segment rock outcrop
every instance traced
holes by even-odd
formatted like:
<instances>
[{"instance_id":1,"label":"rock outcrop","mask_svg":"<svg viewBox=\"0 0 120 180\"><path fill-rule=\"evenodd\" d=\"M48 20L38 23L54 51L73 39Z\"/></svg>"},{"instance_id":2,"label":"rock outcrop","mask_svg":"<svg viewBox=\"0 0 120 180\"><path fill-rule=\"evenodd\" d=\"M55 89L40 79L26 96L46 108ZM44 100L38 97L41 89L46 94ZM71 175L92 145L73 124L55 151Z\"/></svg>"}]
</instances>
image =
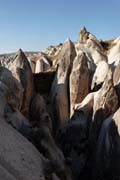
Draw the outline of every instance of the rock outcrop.
<instances>
[{"instance_id":1,"label":"rock outcrop","mask_svg":"<svg viewBox=\"0 0 120 180\"><path fill-rule=\"evenodd\" d=\"M43 56L38 60L37 60L36 64L35 73L38 73L46 71L50 68L50 65L47 59Z\"/></svg>"},{"instance_id":2,"label":"rock outcrop","mask_svg":"<svg viewBox=\"0 0 120 180\"><path fill-rule=\"evenodd\" d=\"M112 44L110 50L108 52L108 63L113 65L114 66L118 65L120 61L120 38L116 38L111 44Z\"/></svg>"},{"instance_id":3,"label":"rock outcrop","mask_svg":"<svg viewBox=\"0 0 120 180\"><path fill-rule=\"evenodd\" d=\"M120 124L120 107L116 112L105 120L102 126L99 136L97 149L96 158L96 167L94 170L94 174L93 178L96 179L104 179L102 180L111 179L119 179L120 175L120 154L120 126L119 128Z\"/></svg>"},{"instance_id":4,"label":"rock outcrop","mask_svg":"<svg viewBox=\"0 0 120 180\"><path fill-rule=\"evenodd\" d=\"M24 180L30 180L28 179L35 180L33 179L40 180L45 180L44 168L44 164L42 162L42 156L30 142L29 142L21 135L9 125L7 124L2 116L0 116L0 167L1 171L0 172L0 176L2 180L12 179L19 180L23 179Z\"/></svg>"},{"instance_id":5,"label":"rock outcrop","mask_svg":"<svg viewBox=\"0 0 120 180\"><path fill-rule=\"evenodd\" d=\"M29 107L32 95L33 87L33 80L32 73L29 62L28 61L25 55L22 51L21 48L15 55L5 60L3 59L0 60L0 65L6 68L10 71L11 71L12 75L18 82L22 87L22 96L20 97L22 102L21 103L21 111L24 115L28 116L29 112Z\"/></svg>"},{"instance_id":6,"label":"rock outcrop","mask_svg":"<svg viewBox=\"0 0 120 180\"><path fill-rule=\"evenodd\" d=\"M45 101L42 96L41 97L38 93L33 99L31 107L31 119L33 126L34 126L38 129L36 132L32 132L34 133L34 142L39 151L54 164L55 171L58 176L62 179L70 180L71 179L71 175L69 174L67 169L68 169L65 163L65 159L62 152L57 146L52 136L52 124L51 119L48 113L46 108Z\"/></svg>"},{"instance_id":7,"label":"rock outcrop","mask_svg":"<svg viewBox=\"0 0 120 180\"><path fill-rule=\"evenodd\" d=\"M101 127L102 124L104 120L116 111L118 107L118 97L115 90L113 83L113 74L110 68L109 71L101 89L96 93L95 93L94 97L93 114L93 120L91 125L90 136L90 138L95 142L92 144L96 143Z\"/></svg>"},{"instance_id":8,"label":"rock outcrop","mask_svg":"<svg viewBox=\"0 0 120 180\"><path fill-rule=\"evenodd\" d=\"M72 71L70 77L70 116L72 116L74 112L74 107L76 103L79 103L85 98L89 91L89 72L87 62L88 60L84 52L82 52L78 54L74 60L73 65Z\"/></svg>"},{"instance_id":9,"label":"rock outcrop","mask_svg":"<svg viewBox=\"0 0 120 180\"><path fill-rule=\"evenodd\" d=\"M0 179L3 180L76 180L116 180L120 179L120 94L120 37L109 40L99 40L84 27L80 30L80 41L73 43L70 39L57 46L51 46L42 52L28 52L24 53L20 50L14 54L8 54L0 55Z\"/></svg>"},{"instance_id":10,"label":"rock outcrop","mask_svg":"<svg viewBox=\"0 0 120 180\"><path fill-rule=\"evenodd\" d=\"M63 45L62 49L59 55L59 63L56 74L51 90L50 99L51 97L51 106L54 106L54 112L57 125L58 126L60 126L66 122L69 118L70 109L68 108L70 107L69 104L69 77L72 69L73 61L76 55L74 44L69 40L67 40Z\"/></svg>"},{"instance_id":11,"label":"rock outcrop","mask_svg":"<svg viewBox=\"0 0 120 180\"><path fill-rule=\"evenodd\" d=\"M100 61L97 66L93 77L91 88L93 90L98 90L103 83L107 75L109 68L109 66L106 61Z\"/></svg>"}]
</instances>

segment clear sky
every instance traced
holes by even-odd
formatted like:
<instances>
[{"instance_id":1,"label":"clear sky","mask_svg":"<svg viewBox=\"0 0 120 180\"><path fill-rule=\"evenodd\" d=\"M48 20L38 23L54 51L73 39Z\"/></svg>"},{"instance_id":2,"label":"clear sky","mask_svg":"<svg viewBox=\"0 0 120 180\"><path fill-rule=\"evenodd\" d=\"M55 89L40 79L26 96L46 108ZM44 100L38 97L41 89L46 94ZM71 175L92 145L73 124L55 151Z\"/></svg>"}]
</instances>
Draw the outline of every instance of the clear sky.
<instances>
[{"instance_id":1,"label":"clear sky","mask_svg":"<svg viewBox=\"0 0 120 180\"><path fill-rule=\"evenodd\" d=\"M69 38L74 41L78 41L78 34L81 26L85 26L91 32L101 39L103 38L107 39L115 37L120 35L120 0L0 0L0 53L7 52L11 52L15 51L19 48L22 48L24 50L32 50L34 51L43 49L50 45L62 43L65 39Z\"/></svg>"}]
</instances>

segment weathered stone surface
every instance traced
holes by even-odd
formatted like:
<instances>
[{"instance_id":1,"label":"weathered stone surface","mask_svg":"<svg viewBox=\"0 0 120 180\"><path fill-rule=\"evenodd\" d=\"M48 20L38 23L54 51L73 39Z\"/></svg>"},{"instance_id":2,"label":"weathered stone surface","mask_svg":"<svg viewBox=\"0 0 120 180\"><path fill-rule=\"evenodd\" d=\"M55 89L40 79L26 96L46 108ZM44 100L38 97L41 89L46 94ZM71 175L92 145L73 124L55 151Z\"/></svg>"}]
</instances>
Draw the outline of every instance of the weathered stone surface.
<instances>
[{"instance_id":1,"label":"weathered stone surface","mask_svg":"<svg viewBox=\"0 0 120 180\"><path fill-rule=\"evenodd\" d=\"M36 64L35 73L38 73L46 71L50 68L50 65L47 59L43 56L38 60L37 60Z\"/></svg>"},{"instance_id":2,"label":"weathered stone surface","mask_svg":"<svg viewBox=\"0 0 120 180\"><path fill-rule=\"evenodd\" d=\"M46 104L44 99L43 96L39 95L40 94L35 94L32 99L30 110L30 120L34 127L35 126L39 127L43 126L47 126L51 131L52 129L52 124L51 119L47 111Z\"/></svg>"},{"instance_id":3,"label":"weathered stone surface","mask_svg":"<svg viewBox=\"0 0 120 180\"><path fill-rule=\"evenodd\" d=\"M34 142L36 146L43 155L47 158L53 163L54 171L60 178L61 179L70 180L71 178L71 176L67 169L67 167L65 163L65 159L62 152L57 146L52 136L52 126L51 119L47 111L45 102L43 98L43 97L38 94L33 98L31 108L31 122L35 128L36 127L37 127L37 131L35 132L33 132L34 138Z\"/></svg>"},{"instance_id":4,"label":"weathered stone surface","mask_svg":"<svg viewBox=\"0 0 120 180\"><path fill-rule=\"evenodd\" d=\"M82 110L80 111L75 111L74 115L73 115L71 120L62 128L61 132L59 132L58 137L60 138L58 138L61 145L61 147L66 158L70 167L71 167L74 179L80 179L84 177L83 174L84 172L85 174L88 152L88 147L87 149L88 143L88 117ZM86 176L87 178L87 173Z\"/></svg>"},{"instance_id":5,"label":"weathered stone surface","mask_svg":"<svg viewBox=\"0 0 120 180\"><path fill-rule=\"evenodd\" d=\"M114 66L118 65L120 61L120 38L116 38L112 43L112 46L108 52L107 51L108 57L108 63L113 65Z\"/></svg>"},{"instance_id":6,"label":"weathered stone surface","mask_svg":"<svg viewBox=\"0 0 120 180\"><path fill-rule=\"evenodd\" d=\"M119 102L120 102L120 62L115 68L113 75L113 80L114 86L116 90L117 95L118 95ZM120 103L119 103L119 104L120 104Z\"/></svg>"},{"instance_id":7,"label":"weathered stone surface","mask_svg":"<svg viewBox=\"0 0 120 180\"><path fill-rule=\"evenodd\" d=\"M108 116L116 111L118 107L118 98L114 87L113 80L113 74L110 68L109 71L105 80L102 87L95 96L94 99L94 109L93 107L94 112L93 116L94 116L93 118L94 120L96 115L97 117L97 111L101 110L102 111L101 114L103 115L103 119L108 117Z\"/></svg>"},{"instance_id":8,"label":"weathered stone surface","mask_svg":"<svg viewBox=\"0 0 120 180\"><path fill-rule=\"evenodd\" d=\"M72 67L73 61L76 55L74 44L69 40L65 41L65 42L59 55L59 65L56 74L51 90L50 99L51 97L51 104L52 108L54 105L54 113L56 117L57 125L58 126L59 126L65 123L69 118L69 110L70 112L69 105L69 77Z\"/></svg>"},{"instance_id":9,"label":"weathered stone surface","mask_svg":"<svg viewBox=\"0 0 120 180\"><path fill-rule=\"evenodd\" d=\"M96 157L96 161L95 168L93 172L93 177L95 180L100 179L106 180L111 179L119 179L120 177L120 117L120 107L116 112L105 120L102 126L99 137L98 142Z\"/></svg>"},{"instance_id":10,"label":"weathered stone surface","mask_svg":"<svg viewBox=\"0 0 120 180\"><path fill-rule=\"evenodd\" d=\"M107 75L109 68L109 66L106 61L100 61L97 66L94 74L92 82L91 89L94 90L98 89L101 84L102 86L102 84L104 81Z\"/></svg>"},{"instance_id":11,"label":"weathered stone surface","mask_svg":"<svg viewBox=\"0 0 120 180\"><path fill-rule=\"evenodd\" d=\"M13 109L16 109L20 110L22 104L23 94L22 86L21 85L19 81L18 83L18 80L13 76L11 71L10 71L6 68L4 67L0 67L0 80L7 88L7 96L5 96L6 98L7 103L10 104Z\"/></svg>"},{"instance_id":12,"label":"weathered stone surface","mask_svg":"<svg viewBox=\"0 0 120 180\"><path fill-rule=\"evenodd\" d=\"M120 38L108 40L99 40L83 27L80 32L80 41L73 43L68 40L62 45L48 47L44 52L26 52L26 57L20 49L15 55L4 54L0 56L0 179L3 180L51 180L72 180L71 171L74 180L84 180L88 179L97 180L116 180L120 179L120 122L120 111L119 107L120 95ZM37 74L34 75L34 83L35 87L33 91L32 75L36 70ZM29 142L30 140L34 146ZM23 135L22 137L19 133Z\"/></svg>"},{"instance_id":13,"label":"weathered stone surface","mask_svg":"<svg viewBox=\"0 0 120 180\"><path fill-rule=\"evenodd\" d=\"M101 89L95 93L94 97L93 114L93 120L91 124L90 131L90 142L92 149L93 153L92 151L93 155L96 148L97 144L97 139L98 139L101 127L102 124L104 120L116 111L118 107L118 99L113 83L113 74L110 68L109 71Z\"/></svg>"},{"instance_id":14,"label":"weathered stone surface","mask_svg":"<svg viewBox=\"0 0 120 180\"><path fill-rule=\"evenodd\" d=\"M94 97L97 92L93 92L93 93L88 94L81 103L75 104L75 110L80 111L82 110L84 113L88 115L92 113L93 109L94 101Z\"/></svg>"},{"instance_id":15,"label":"weathered stone surface","mask_svg":"<svg viewBox=\"0 0 120 180\"><path fill-rule=\"evenodd\" d=\"M80 46L83 47L84 50L89 53L92 58L93 59L95 64L97 64L99 61L104 60L105 60L106 62L107 58L103 51L103 48L100 43L95 36L88 32L85 27L81 29L80 34Z\"/></svg>"},{"instance_id":16,"label":"weathered stone surface","mask_svg":"<svg viewBox=\"0 0 120 180\"><path fill-rule=\"evenodd\" d=\"M33 80L32 73L29 62L28 61L25 55L22 51L23 50L19 50L15 55L9 58L5 59L0 59L0 62L1 66L5 67L6 68L10 70L8 71L11 71L14 78L21 84L23 92L23 96L20 98L22 99L21 112L26 115L28 115L29 111L29 106L31 99L33 87Z\"/></svg>"},{"instance_id":17,"label":"weathered stone surface","mask_svg":"<svg viewBox=\"0 0 120 180\"><path fill-rule=\"evenodd\" d=\"M13 179L22 180L20 179L26 180L30 180L28 179L35 180L45 180L44 173L44 168L42 162L40 153L36 150L32 144L30 143L15 130L9 125L5 122L4 118L0 116L0 167L1 167L3 171L0 171L1 179L5 180L9 179Z\"/></svg>"},{"instance_id":18,"label":"weathered stone surface","mask_svg":"<svg viewBox=\"0 0 120 180\"><path fill-rule=\"evenodd\" d=\"M29 62L31 67L32 73L36 73L35 72L36 65L35 62L30 59Z\"/></svg>"},{"instance_id":19,"label":"weathered stone surface","mask_svg":"<svg viewBox=\"0 0 120 180\"><path fill-rule=\"evenodd\" d=\"M4 114L6 122L12 125L12 127L13 127L18 130L22 130L21 129L26 127L27 129L27 127L30 128L30 125L28 119L25 118L20 112L16 110L17 111L13 111L10 106L6 105L4 110Z\"/></svg>"},{"instance_id":20,"label":"weathered stone surface","mask_svg":"<svg viewBox=\"0 0 120 180\"><path fill-rule=\"evenodd\" d=\"M88 94L89 90L89 72L88 68L87 61L88 60L85 54L86 53L80 52L82 53L79 53L75 59L74 59L72 71L70 77L70 116L72 116L74 112L74 106L76 103L80 103L85 97Z\"/></svg>"}]
</instances>

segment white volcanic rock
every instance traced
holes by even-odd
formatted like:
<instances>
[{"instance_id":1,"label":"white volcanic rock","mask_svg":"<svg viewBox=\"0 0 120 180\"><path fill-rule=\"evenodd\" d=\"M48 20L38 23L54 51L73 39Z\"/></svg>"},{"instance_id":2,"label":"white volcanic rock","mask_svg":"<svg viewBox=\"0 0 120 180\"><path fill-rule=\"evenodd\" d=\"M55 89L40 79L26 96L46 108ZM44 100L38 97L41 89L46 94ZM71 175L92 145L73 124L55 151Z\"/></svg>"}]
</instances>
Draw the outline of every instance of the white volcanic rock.
<instances>
[{"instance_id":1,"label":"white volcanic rock","mask_svg":"<svg viewBox=\"0 0 120 180\"><path fill-rule=\"evenodd\" d=\"M113 41L112 45L113 44L111 48L110 49L107 54L108 54L108 63L114 65L115 66L119 64L120 62L120 37L118 38L117 38Z\"/></svg>"},{"instance_id":2,"label":"white volcanic rock","mask_svg":"<svg viewBox=\"0 0 120 180\"><path fill-rule=\"evenodd\" d=\"M97 62L103 61L101 60L107 61L107 57L104 53L103 48L100 43L95 36L88 32L87 32L86 28L82 28L80 32L80 41L76 46L77 51L81 50L87 54L88 54L89 60L90 58L91 63L94 63L96 65L99 63ZM92 66L94 66L93 64Z\"/></svg>"},{"instance_id":3,"label":"white volcanic rock","mask_svg":"<svg viewBox=\"0 0 120 180\"><path fill-rule=\"evenodd\" d=\"M50 65L47 59L43 56L38 60L37 60L36 64L35 73L38 73L46 71L50 69Z\"/></svg>"},{"instance_id":4,"label":"white volcanic rock","mask_svg":"<svg viewBox=\"0 0 120 180\"><path fill-rule=\"evenodd\" d=\"M97 111L101 110L101 113L104 119L106 118L117 110L118 106L118 97L115 90L113 82L113 73L111 69L109 69L109 71L101 89L97 92L94 98L93 117L97 112Z\"/></svg>"},{"instance_id":5,"label":"white volcanic rock","mask_svg":"<svg viewBox=\"0 0 120 180\"><path fill-rule=\"evenodd\" d=\"M91 88L92 89L93 89L102 83L103 83L107 75L109 68L109 66L106 61L100 61L97 66L94 74L93 77Z\"/></svg>"}]
</instances>

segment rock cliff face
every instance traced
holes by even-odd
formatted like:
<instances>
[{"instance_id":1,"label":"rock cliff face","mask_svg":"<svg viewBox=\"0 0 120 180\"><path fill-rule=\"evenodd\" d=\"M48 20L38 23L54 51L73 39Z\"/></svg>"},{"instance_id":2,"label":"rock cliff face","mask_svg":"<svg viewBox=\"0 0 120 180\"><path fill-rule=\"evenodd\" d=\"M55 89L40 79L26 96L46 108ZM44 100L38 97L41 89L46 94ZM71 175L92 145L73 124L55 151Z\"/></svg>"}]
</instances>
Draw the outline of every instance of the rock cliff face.
<instances>
[{"instance_id":1,"label":"rock cliff face","mask_svg":"<svg viewBox=\"0 0 120 180\"><path fill-rule=\"evenodd\" d=\"M68 39L64 43L57 46L51 46L42 52L25 53L20 49L17 53L8 55L0 55L0 179L3 180L76 180L120 180L120 89L120 38L118 38L106 41L98 39L83 27L80 32L79 37L79 41L75 43Z\"/></svg>"}]
</instances>

